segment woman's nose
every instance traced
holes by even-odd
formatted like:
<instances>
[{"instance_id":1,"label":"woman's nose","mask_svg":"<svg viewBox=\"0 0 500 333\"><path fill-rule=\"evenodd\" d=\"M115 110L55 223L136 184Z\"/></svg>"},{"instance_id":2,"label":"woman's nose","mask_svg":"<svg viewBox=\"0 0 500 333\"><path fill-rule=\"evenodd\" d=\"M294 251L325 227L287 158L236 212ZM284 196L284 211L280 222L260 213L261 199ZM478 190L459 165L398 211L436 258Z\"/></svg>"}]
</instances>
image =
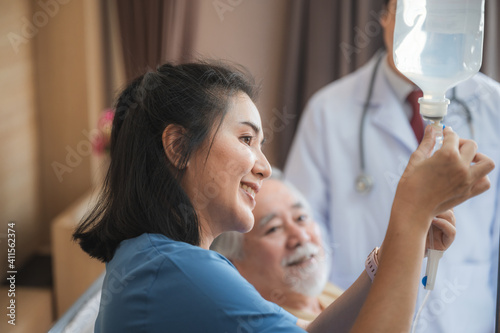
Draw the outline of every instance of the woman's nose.
<instances>
[{"instance_id":1,"label":"woman's nose","mask_svg":"<svg viewBox=\"0 0 500 333\"><path fill-rule=\"evenodd\" d=\"M263 179L269 178L270 177L272 172L271 167L267 159L263 153L263 152L259 150L257 154L257 158L255 163L253 172L258 175Z\"/></svg>"}]
</instances>

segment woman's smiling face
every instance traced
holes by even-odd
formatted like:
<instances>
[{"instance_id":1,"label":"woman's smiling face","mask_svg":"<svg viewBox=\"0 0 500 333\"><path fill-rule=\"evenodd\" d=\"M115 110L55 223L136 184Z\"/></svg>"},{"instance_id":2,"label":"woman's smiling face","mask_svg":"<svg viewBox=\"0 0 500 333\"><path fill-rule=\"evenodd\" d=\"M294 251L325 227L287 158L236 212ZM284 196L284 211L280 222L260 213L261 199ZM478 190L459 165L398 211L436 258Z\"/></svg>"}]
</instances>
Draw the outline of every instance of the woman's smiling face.
<instances>
[{"instance_id":1,"label":"woman's smiling face","mask_svg":"<svg viewBox=\"0 0 500 333\"><path fill-rule=\"evenodd\" d=\"M196 210L199 218L201 229L201 246L207 248L216 236L225 231L233 231L246 232L252 228L254 221L252 211L255 206L255 193L259 191L263 180L271 175L271 168L261 149L263 141L263 135L260 115L255 105L249 97L242 92L232 97L225 117L213 140L208 139L203 148L197 151L190 159L182 183Z\"/></svg>"}]
</instances>

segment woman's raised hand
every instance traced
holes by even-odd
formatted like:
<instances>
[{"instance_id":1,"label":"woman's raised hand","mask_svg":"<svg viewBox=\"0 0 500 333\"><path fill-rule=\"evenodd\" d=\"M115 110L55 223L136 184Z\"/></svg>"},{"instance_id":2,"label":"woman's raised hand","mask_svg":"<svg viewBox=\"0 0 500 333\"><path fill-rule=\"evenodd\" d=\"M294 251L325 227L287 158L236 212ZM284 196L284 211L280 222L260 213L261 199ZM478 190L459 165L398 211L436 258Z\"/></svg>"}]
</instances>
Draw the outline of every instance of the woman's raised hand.
<instances>
[{"instance_id":1,"label":"woman's raised hand","mask_svg":"<svg viewBox=\"0 0 500 333\"><path fill-rule=\"evenodd\" d=\"M494 169L494 163L489 157L477 152L477 144L471 140L460 139L450 128L444 128L443 146L430 157L435 143L436 132L431 126L427 126L422 142L416 151L412 154L407 167L400 180L394 202L395 206L409 214L425 214L429 222L436 216L443 213L457 205L485 191L491 186L487 174Z\"/></svg>"}]
</instances>

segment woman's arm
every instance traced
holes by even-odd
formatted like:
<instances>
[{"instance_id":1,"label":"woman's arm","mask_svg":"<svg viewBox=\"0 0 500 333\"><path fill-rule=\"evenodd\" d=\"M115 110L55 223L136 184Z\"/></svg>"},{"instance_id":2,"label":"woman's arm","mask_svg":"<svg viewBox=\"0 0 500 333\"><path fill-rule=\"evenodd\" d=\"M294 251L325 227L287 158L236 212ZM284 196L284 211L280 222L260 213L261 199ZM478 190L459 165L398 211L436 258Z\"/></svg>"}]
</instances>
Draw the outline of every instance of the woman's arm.
<instances>
[{"instance_id":1,"label":"woman's arm","mask_svg":"<svg viewBox=\"0 0 500 333\"><path fill-rule=\"evenodd\" d=\"M306 328L308 332L349 332L359 313L361 308L364 303L369 292L372 284L371 280L367 273L363 271L356 281L338 298L327 308L311 323Z\"/></svg>"},{"instance_id":2,"label":"woman's arm","mask_svg":"<svg viewBox=\"0 0 500 333\"><path fill-rule=\"evenodd\" d=\"M421 265L424 256L425 242L427 231L420 228L417 223L402 223L411 216L413 221L423 220L431 218L424 216L417 217L401 213L396 216L392 216L389 223L397 226L389 226L384 243L384 255L380 260L379 268L371 289L361 310L358 319L352 328L352 332L382 331L387 332L408 332L410 328L417 296L420 277Z\"/></svg>"},{"instance_id":3,"label":"woman's arm","mask_svg":"<svg viewBox=\"0 0 500 333\"><path fill-rule=\"evenodd\" d=\"M372 281L364 270L356 281L337 299L320 315L326 317L318 321L313 325L308 322L300 323L299 326L313 330L324 331L328 330L340 333L350 331L364 303L372 285ZM455 218L452 210L449 210L433 220L434 249L444 251L449 248L453 241L456 233L455 224ZM383 258L384 246L383 244L379 250L378 257L379 261ZM323 322L324 328L320 327L319 324Z\"/></svg>"},{"instance_id":4,"label":"woman's arm","mask_svg":"<svg viewBox=\"0 0 500 333\"><path fill-rule=\"evenodd\" d=\"M364 272L351 287L313 322L308 327L308 332L325 332L334 329L341 331L349 331L353 322L352 332L378 331L383 332L396 332L409 331L414 311L420 277L421 264L423 259L427 234L433 217L472 197L481 193L489 188L489 182L486 176L494 167L492 160L476 152L477 147L474 142L467 140L459 140L458 136L449 129L445 131L444 146L429 159L436 138L429 126L423 141L411 158L398 186L383 247L383 251L376 277L372 285L368 276Z\"/></svg>"}]
</instances>

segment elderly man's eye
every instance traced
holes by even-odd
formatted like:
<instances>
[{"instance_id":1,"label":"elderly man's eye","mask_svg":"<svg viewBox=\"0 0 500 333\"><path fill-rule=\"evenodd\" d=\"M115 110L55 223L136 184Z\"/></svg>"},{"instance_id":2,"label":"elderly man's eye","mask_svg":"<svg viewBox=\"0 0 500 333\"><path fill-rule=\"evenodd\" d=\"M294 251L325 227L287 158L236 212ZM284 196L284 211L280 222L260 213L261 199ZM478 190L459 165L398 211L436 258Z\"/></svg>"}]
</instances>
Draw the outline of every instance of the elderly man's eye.
<instances>
[{"instance_id":1,"label":"elderly man's eye","mask_svg":"<svg viewBox=\"0 0 500 333\"><path fill-rule=\"evenodd\" d=\"M308 217L306 214L301 214L303 215L299 215L297 218L297 221L302 222L302 221L306 221Z\"/></svg>"},{"instance_id":2,"label":"elderly man's eye","mask_svg":"<svg viewBox=\"0 0 500 333\"><path fill-rule=\"evenodd\" d=\"M266 235L267 235L275 232L282 227L278 226L274 226L276 227L272 227L267 230L265 234Z\"/></svg>"}]
</instances>

